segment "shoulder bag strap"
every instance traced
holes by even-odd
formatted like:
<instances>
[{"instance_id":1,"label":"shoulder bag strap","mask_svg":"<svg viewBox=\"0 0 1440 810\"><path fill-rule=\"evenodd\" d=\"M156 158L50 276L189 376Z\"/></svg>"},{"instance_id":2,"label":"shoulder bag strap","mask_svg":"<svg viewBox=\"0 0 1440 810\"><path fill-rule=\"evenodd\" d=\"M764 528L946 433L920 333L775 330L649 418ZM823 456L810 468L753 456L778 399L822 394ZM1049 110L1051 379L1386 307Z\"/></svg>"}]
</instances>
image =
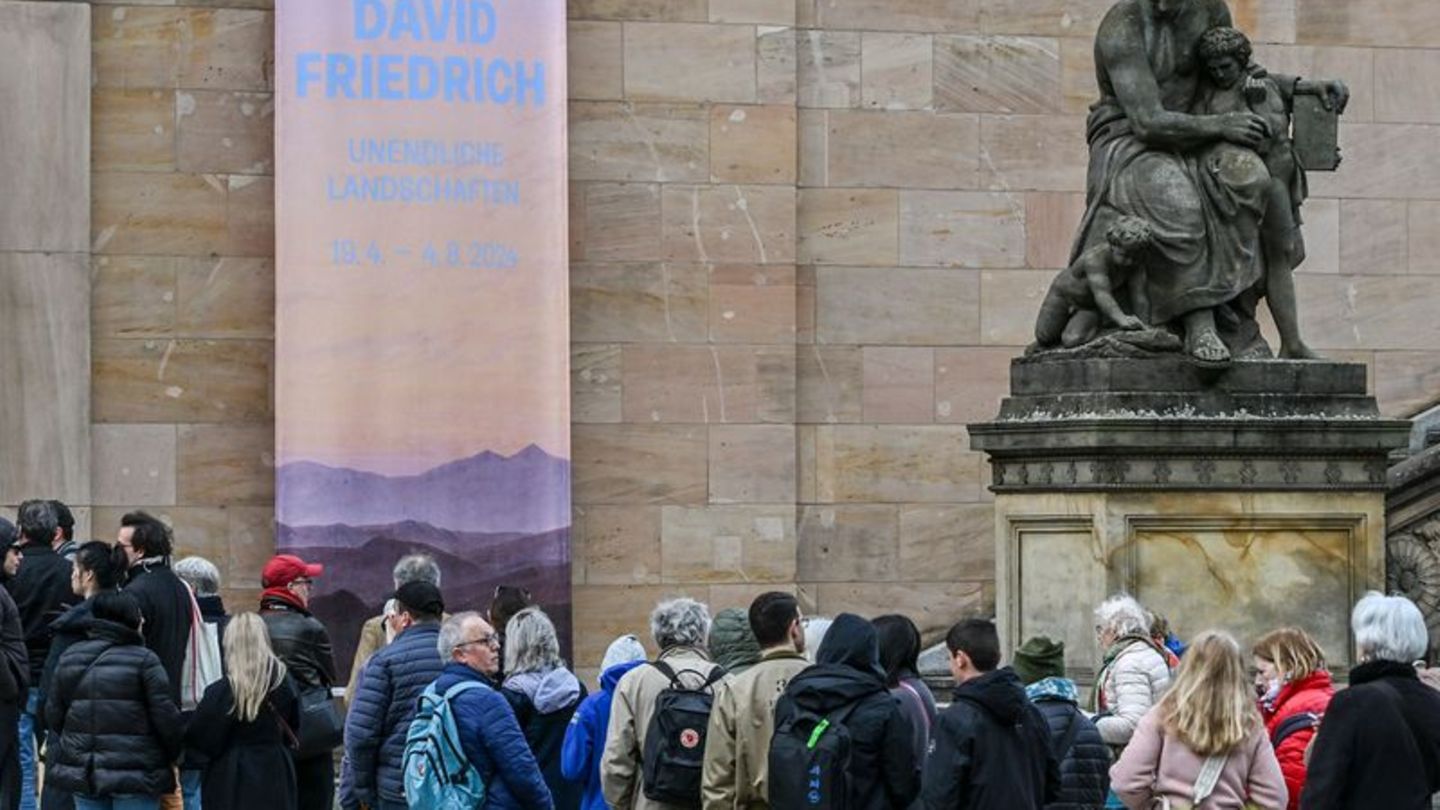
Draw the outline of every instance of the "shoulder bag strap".
<instances>
[{"instance_id":1,"label":"shoulder bag strap","mask_svg":"<svg viewBox=\"0 0 1440 810\"><path fill-rule=\"evenodd\" d=\"M291 727L271 701L270 697L267 695L265 702L266 707L268 708L276 719L278 725L287 741L287 746L292 750L298 750L300 746L300 742L296 733Z\"/></svg>"},{"instance_id":2,"label":"shoulder bag strap","mask_svg":"<svg viewBox=\"0 0 1440 810\"><path fill-rule=\"evenodd\" d=\"M1073 746L1080 730L1080 712L1077 707L1071 714L1070 721L1062 737L1059 741L1056 751L1057 757L1062 760L1066 757Z\"/></svg>"},{"instance_id":3,"label":"shoulder bag strap","mask_svg":"<svg viewBox=\"0 0 1440 810\"><path fill-rule=\"evenodd\" d=\"M923 719L927 740L931 733L931 720L929 716L926 704L920 694L909 684L902 680L898 683L913 699L919 707L921 716Z\"/></svg>"},{"instance_id":4,"label":"shoulder bag strap","mask_svg":"<svg viewBox=\"0 0 1440 810\"><path fill-rule=\"evenodd\" d=\"M1224 767L1229 758L1229 754L1208 756L1203 763L1193 787L1192 796L1192 805L1197 807L1212 794L1218 782Z\"/></svg>"}]
</instances>

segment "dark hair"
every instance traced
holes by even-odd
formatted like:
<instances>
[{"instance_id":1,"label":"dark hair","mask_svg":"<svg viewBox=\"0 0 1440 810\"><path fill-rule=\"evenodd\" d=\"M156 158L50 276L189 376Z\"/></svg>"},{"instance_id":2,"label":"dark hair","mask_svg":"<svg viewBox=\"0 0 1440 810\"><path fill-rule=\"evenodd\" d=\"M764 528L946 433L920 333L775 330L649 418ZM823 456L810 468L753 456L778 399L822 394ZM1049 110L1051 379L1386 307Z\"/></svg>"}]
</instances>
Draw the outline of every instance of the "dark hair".
<instances>
[{"instance_id":1,"label":"dark hair","mask_svg":"<svg viewBox=\"0 0 1440 810\"><path fill-rule=\"evenodd\" d=\"M76 549L73 564L95 576L97 585L103 590L111 590L119 587L121 575L126 569L123 552L119 547L102 541L95 540L83 543Z\"/></svg>"},{"instance_id":2,"label":"dark hair","mask_svg":"<svg viewBox=\"0 0 1440 810\"><path fill-rule=\"evenodd\" d=\"M114 622L135 630L140 629L142 616L139 604L133 595L122 591L106 591L96 595L91 601L92 614L94 619Z\"/></svg>"},{"instance_id":3,"label":"dark hair","mask_svg":"<svg viewBox=\"0 0 1440 810\"><path fill-rule=\"evenodd\" d=\"M761 594L751 604L748 611L748 623L761 649L777 646L786 640L790 625L799 618L799 608L798 601L794 595L783 592L774 591Z\"/></svg>"},{"instance_id":4,"label":"dark hair","mask_svg":"<svg viewBox=\"0 0 1440 810\"><path fill-rule=\"evenodd\" d=\"M982 619L968 619L955 624L946 635L946 645L952 655L956 652L964 651L975 667L982 672L988 672L997 668L1001 657L998 633L994 622Z\"/></svg>"},{"instance_id":5,"label":"dark hair","mask_svg":"<svg viewBox=\"0 0 1440 810\"><path fill-rule=\"evenodd\" d=\"M1107 241L1110 245L1130 250L1140 250L1150 247L1154 241L1154 230L1148 221L1134 216L1121 216L1110 225L1105 234Z\"/></svg>"},{"instance_id":6,"label":"dark hair","mask_svg":"<svg viewBox=\"0 0 1440 810\"><path fill-rule=\"evenodd\" d=\"M918 669L918 658L921 648L921 635L915 624L908 617L897 614L886 614L871 620L877 632L881 665L885 671L887 684L892 687L898 686L901 677L916 676Z\"/></svg>"},{"instance_id":7,"label":"dark hair","mask_svg":"<svg viewBox=\"0 0 1440 810\"><path fill-rule=\"evenodd\" d=\"M159 519L143 511L136 511L124 515L121 520L121 528L134 528L130 544L145 557L168 557L172 552L172 541L170 529Z\"/></svg>"},{"instance_id":8,"label":"dark hair","mask_svg":"<svg viewBox=\"0 0 1440 810\"><path fill-rule=\"evenodd\" d=\"M1243 32L1233 27L1214 27L1203 33L1198 43L1198 53L1203 64L1223 57L1230 56L1235 58L1243 68L1249 65L1253 52L1251 42Z\"/></svg>"},{"instance_id":9,"label":"dark hair","mask_svg":"<svg viewBox=\"0 0 1440 810\"><path fill-rule=\"evenodd\" d=\"M50 500L50 504L56 515L58 527L62 530L62 534L65 541L72 541L74 537L75 520L72 512L66 504L58 500Z\"/></svg>"},{"instance_id":10,"label":"dark hair","mask_svg":"<svg viewBox=\"0 0 1440 810\"><path fill-rule=\"evenodd\" d=\"M53 541L58 524L56 513L50 501L44 500L29 500L20 504L17 513L17 522L20 535L23 540L32 543L50 545Z\"/></svg>"},{"instance_id":11,"label":"dark hair","mask_svg":"<svg viewBox=\"0 0 1440 810\"><path fill-rule=\"evenodd\" d=\"M495 590L494 596L488 610L490 622L494 628L495 632L503 636L505 627L511 618L526 608L533 605L529 590L518 586L498 585Z\"/></svg>"}]
</instances>

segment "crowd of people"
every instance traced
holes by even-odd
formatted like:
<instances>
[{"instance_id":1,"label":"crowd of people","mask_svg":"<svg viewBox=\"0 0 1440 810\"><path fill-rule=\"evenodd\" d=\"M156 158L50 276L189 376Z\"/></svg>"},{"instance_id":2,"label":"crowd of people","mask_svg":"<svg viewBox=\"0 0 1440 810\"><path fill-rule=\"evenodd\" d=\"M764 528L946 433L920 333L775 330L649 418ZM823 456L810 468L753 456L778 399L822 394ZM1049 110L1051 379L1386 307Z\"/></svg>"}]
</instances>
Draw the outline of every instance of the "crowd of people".
<instances>
[{"instance_id":1,"label":"crowd of people","mask_svg":"<svg viewBox=\"0 0 1440 810\"><path fill-rule=\"evenodd\" d=\"M1429 636L1419 608L1402 597L1369 593L1354 608L1350 622L1359 662L1337 692L1322 648L1301 628L1277 628L1245 649L1224 631L1205 631L1183 644L1163 620L1126 594L1107 599L1094 610L1099 670L1089 697L1082 697L1062 643L1036 636L1005 656L992 621L961 620L943 638L955 691L943 706L920 676L921 632L905 615L805 617L794 594L767 591L743 609L719 611L686 597L662 601L650 614L650 646L629 632L608 645L593 694L563 660L556 625L523 588L500 587L485 611L447 612L439 566L426 554L407 555L393 569L394 592L379 615L364 624L342 707L332 698L339 684L328 630L309 610L311 588L324 569L292 555L276 555L264 567L257 611L227 612L216 565L197 556L172 561L173 541L167 525L142 511L124 515L115 542L75 542L71 511L55 500L22 503L15 524L0 518L4 589L0 589L0 809L155 810L487 808L491 810L644 810L1065 808L1328 810L1332 808L1427 808L1440 786L1440 677L1423 667Z\"/></svg>"}]
</instances>

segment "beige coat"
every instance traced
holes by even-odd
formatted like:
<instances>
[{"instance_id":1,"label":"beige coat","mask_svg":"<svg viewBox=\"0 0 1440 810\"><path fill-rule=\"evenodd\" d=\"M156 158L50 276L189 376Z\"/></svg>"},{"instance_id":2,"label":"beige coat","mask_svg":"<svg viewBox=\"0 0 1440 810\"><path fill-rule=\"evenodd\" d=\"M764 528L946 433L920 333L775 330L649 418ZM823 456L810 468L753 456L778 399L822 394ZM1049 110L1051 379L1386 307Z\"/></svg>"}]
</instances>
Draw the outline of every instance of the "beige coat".
<instances>
[{"instance_id":1,"label":"beige coat","mask_svg":"<svg viewBox=\"0 0 1440 810\"><path fill-rule=\"evenodd\" d=\"M601 761L602 791L607 804L616 810L684 810L675 806L653 801L645 797L643 790L642 759L646 734L659 693L669 686L669 679L653 666L642 665L625 674L616 686L613 698L606 742ZM694 648L671 648L659 656L676 671L687 687L699 687L702 677L708 677L717 665L710 661L704 651ZM685 673L681 670L693 670L701 675Z\"/></svg>"},{"instance_id":2,"label":"beige coat","mask_svg":"<svg viewBox=\"0 0 1440 810\"><path fill-rule=\"evenodd\" d=\"M344 698L344 704L348 710L356 692L361 673L365 665L374 654L386 645L386 633L384 623L384 615L369 618L363 625L353 662L349 680L346 687Z\"/></svg>"},{"instance_id":3,"label":"beige coat","mask_svg":"<svg viewBox=\"0 0 1440 810\"><path fill-rule=\"evenodd\" d=\"M721 684L717 690L706 738L702 790L703 810L733 810L751 808L768 808L768 752L774 729L774 709L779 697L791 679L810 664L803 655L789 650L766 652L758 664Z\"/></svg>"},{"instance_id":4,"label":"beige coat","mask_svg":"<svg viewBox=\"0 0 1440 810\"><path fill-rule=\"evenodd\" d=\"M1106 713L1095 719L1095 724L1105 743L1113 747L1122 747L1128 744L1142 718L1158 702L1170 685L1171 675L1166 659L1149 643L1136 639L1130 642L1101 673L1097 691L1097 710L1102 700Z\"/></svg>"}]
</instances>

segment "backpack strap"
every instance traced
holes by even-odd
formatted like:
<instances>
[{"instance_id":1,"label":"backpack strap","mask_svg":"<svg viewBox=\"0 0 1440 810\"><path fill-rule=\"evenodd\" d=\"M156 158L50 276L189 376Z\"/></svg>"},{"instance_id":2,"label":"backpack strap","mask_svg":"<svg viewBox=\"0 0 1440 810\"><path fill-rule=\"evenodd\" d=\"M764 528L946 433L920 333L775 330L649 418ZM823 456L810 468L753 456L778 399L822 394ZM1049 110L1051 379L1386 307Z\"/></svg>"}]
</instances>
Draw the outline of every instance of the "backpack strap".
<instances>
[{"instance_id":1,"label":"backpack strap","mask_svg":"<svg viewBox=\"0 0 1440 810\"><path fill-rule=\"evenodd\" d=\"M1277 726L1271 737L1272 747L1278 748L1285 739L1294 734L1304 730L1318 727L1322 716L1312 712L1302 712L1289 716Z\"/></svg>"},{"instance_id":2,"label":"backpack strap","mask_svg":"<svg viewBox=\"0 0 1440 810\"><path fill-rule=\"evenodd\" d=\"M686 672L702 675L699 670L686 668L677 671L663 660L658 659L649 663L663 674L670 681L670 688L683 691L690 691L703 692L712 690L715 685L728 674L727 670L719 665L715 665L699 686L693 689L689 688L680 680L679 675Z\"/></svg>"},{"instance_id":3,"label":"backpack strap","mask_svg":"<svg viewBox=\"0 0 1440 810\"><path fill-rule=\"evenodd\" d=\"M1080 712L1077 707L1071 714L1069 723L1064 733L1058 742L1056 753L1058 759L1063 760L1068 754L1074 745L1080 730Z\"/></svg>"}]
</instances>

